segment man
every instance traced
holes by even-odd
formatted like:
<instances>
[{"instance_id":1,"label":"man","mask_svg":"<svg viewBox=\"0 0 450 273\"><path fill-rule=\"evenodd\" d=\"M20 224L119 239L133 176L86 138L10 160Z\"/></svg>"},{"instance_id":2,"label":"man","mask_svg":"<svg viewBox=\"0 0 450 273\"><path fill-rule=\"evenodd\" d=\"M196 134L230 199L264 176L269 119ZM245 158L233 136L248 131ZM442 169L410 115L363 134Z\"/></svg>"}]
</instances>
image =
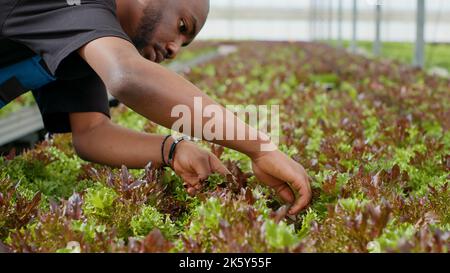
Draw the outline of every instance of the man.
<instances>
[{"instance_id":1,"label":"man","mask_svg":"<svg viewBox=\"0 0 450 273\"><path fill-rule=\"evenodd\" d=\"M225 113L226 109L219 105L186 80L158 64L164 60L174 58L183 46L189 45L203 27L209 12L209 0L51 0L45 1L23 0L2 0L0 4L0 35L3 45L0 73L0 96L5 104L24 90L32 89L48 131L56 133L72 132L74 145L79 156L86 160L112 166L126 165L131 168L142 168L151 160L155 166L164 166L169 160L171 150L176 147L176 158L169 163L176 173L186 182L188 194L194 195L201 189L201 182L214 172L225 174L229 172L214 155L187 141L174 145L174 139L131 131L113 124L110 120L106 90L123 103L141 115L169 129L176 120L171 115L171 109L177 105L186 105L193 111L202 111L194 108L194 97L202 97L204 106L215 105ZM312 192L304 168L277 149L266 151L261 150L261 144L272 144L268 137L245 124L239 124L246 127L246 136L253 132L257 134L257 140L215 140L211 142L242 152L250 157L255 175L263 183L275 189L283 200L292 204L289 214L297 214L309 204ZM223 119L223 129L234 132L239 125L231 125ZM204 126L209 119L203 119Z\"/></svg>"}]
</instances>

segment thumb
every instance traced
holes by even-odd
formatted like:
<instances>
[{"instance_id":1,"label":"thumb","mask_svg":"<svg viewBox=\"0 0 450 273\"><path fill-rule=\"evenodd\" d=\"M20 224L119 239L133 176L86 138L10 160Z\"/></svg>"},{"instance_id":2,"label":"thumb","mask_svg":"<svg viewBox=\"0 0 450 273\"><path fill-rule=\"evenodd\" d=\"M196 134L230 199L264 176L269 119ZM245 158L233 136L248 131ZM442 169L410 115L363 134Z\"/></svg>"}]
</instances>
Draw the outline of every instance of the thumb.
<instances>
[{"instance_id":1,"label":"thumb","mask_svg":"<svg viewBox=\"0 0 450 273\"><path fill-rule=\"evenodd\" d=\"M209 161L211 167L211 171L215 173L218 173L224 176L231 175L231 173L225 166L216 156L210 154Z\"/></svg>"},{"instance_id":2,"label":"thumb","mask_svg":"<svg viewBox=\"0 0 450 273\"><path fill-rule=\"evenodd\" d=\"M210 160L206 157L202 157L195 163L197 164L192 165L192 167L195 172L197 176L197 183L207 179L210 175L212 170L211 169L209 161Z\"/></svg>"}]
</instances>

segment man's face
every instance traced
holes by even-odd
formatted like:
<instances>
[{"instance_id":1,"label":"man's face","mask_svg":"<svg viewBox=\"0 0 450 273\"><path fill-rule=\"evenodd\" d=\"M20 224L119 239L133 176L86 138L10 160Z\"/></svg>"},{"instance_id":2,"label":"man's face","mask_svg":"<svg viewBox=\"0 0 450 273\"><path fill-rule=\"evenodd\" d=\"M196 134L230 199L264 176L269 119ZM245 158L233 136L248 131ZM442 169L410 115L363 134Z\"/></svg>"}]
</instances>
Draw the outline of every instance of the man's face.
<instances>
[{"instance_id":1,"label":"man's face","mask_svg":"<svg viewBox=\"0 0 450 273\"><path fill-rule=\"evenodd\" d=\"M134 37L132 37L134 44L143 56L147 59L155 62L160 63L166 59L174 59L181 48L190 44L200 31L204 25L209 11L209 0L147 0L139 24L136 29Z\"/></svg>"}]
</instances>

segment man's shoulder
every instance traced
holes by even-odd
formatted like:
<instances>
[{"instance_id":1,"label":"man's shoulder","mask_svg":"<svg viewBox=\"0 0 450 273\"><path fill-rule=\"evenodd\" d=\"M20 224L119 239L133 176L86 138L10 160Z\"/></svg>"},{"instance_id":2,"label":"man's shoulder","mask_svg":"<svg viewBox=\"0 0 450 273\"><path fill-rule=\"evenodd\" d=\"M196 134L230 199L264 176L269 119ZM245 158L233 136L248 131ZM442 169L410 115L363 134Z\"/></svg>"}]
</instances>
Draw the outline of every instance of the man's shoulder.
<instances>
[{"instance_id":1,"label":"man's shoulder","mask_svg":"<svg viewBox=\"0 0 450 273\"><path fill-rule=\"evenodd\" d=\"M34 52L42 57L52 75L56 75L61 71L65 74L85 74L91 70L82 62L77 54L77 50L85 44L101 37L109 36L118 36L128 40L129 38L123 30L116 16L116 2L112 0L48 0L44 1L28 0L20 0L14 7L9 14L3 27L3 37L16 41L26 46Z\"/></svg>"}]
</instances>

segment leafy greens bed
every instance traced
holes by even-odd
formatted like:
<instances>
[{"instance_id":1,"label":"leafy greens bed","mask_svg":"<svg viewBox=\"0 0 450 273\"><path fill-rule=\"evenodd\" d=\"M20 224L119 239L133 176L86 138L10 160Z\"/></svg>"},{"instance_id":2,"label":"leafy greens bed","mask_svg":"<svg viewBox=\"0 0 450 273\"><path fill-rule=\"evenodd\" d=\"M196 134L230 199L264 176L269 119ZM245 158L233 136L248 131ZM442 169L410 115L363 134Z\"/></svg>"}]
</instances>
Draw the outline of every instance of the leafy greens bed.
<instances>
[{"instance_id":1,"label":"leafy greens bed","mask_svg":"<svg viewBox=\"0 0 450 273\"><path fill-rule=\"evenodd\" d=\"M261 186L252 175L248 158L233 151L200 143L221 158L238 179L233 184L218 176L211 177L206 188L195 198L188 197L179 178L172 171L152 170L150 164L146 170L113 169L81 161L75 154L68 135L55 136L22 155L2 157L0 164L0 232L1 250L18 252L448 252L450 248L450 194L448 185L450 166L450 82L394 62L368 60L325 45L306 43L271 43L244 42L236 44L238 51L230 56L197 67L183 75L223 104L237 104L280 105L282 132L281 149L306 168L311 179L314 195L312 205L296 218L286 217L286 209L271 190ZM123 106L113 110L113 121L130 128L151 133L165 133L169 131L147 121Z\"/></svg>"}]
</instances>

